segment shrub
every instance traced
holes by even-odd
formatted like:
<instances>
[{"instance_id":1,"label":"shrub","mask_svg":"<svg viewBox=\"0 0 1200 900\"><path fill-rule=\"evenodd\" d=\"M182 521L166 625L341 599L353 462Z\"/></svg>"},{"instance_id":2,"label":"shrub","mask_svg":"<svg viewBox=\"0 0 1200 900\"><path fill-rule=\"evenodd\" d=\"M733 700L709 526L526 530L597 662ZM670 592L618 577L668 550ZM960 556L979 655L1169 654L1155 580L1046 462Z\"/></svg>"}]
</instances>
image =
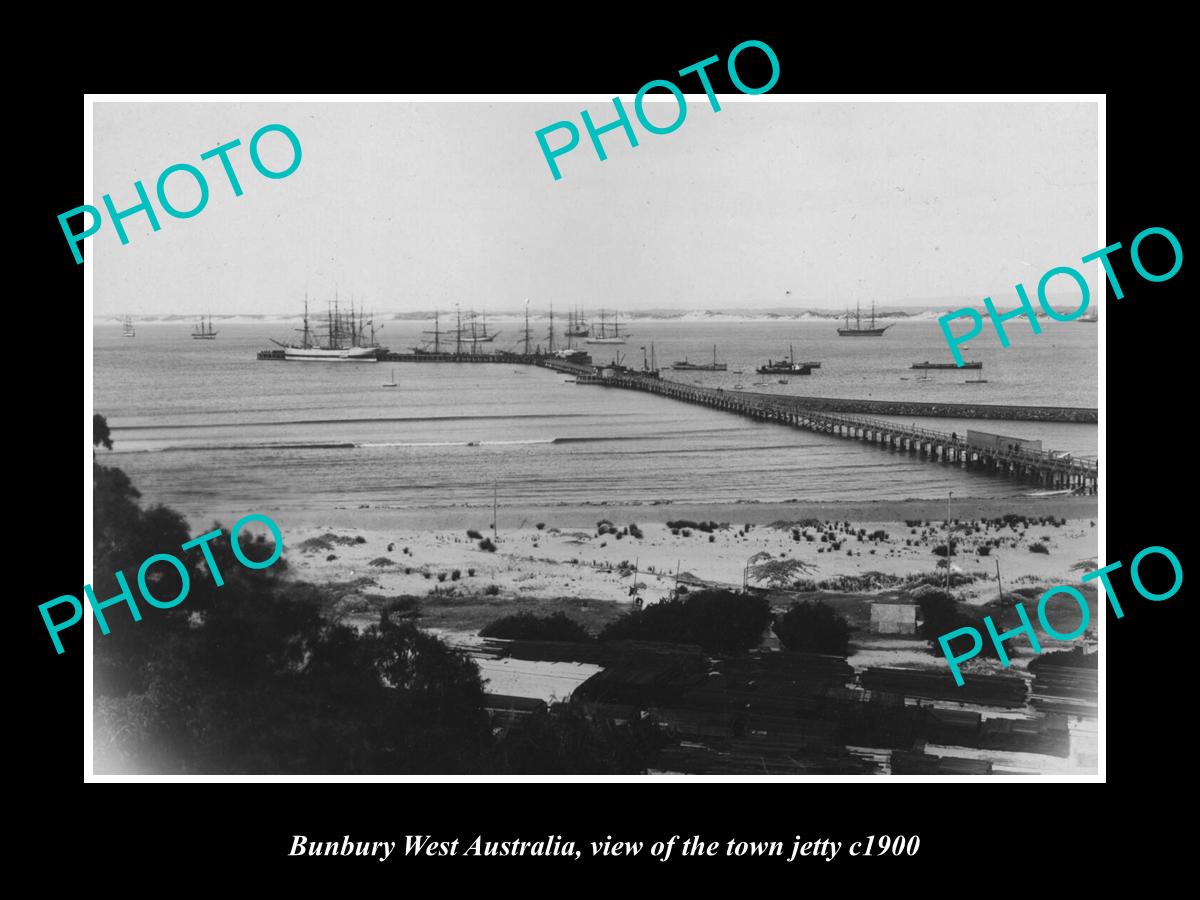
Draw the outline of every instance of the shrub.
<instances>
[{"instance_id":1,"label":"shrub","mask_svg":"<svg viewBox=\"0 0 1200 900\"><path fill-rule=\"evenodd\" d=\"M919 631L920 636L929 642L929 651L935 655L944 655L938 637L963 627L971 627L985 634L981 619L962 613L954 597L944 591L935 589L927 592L920 597L919 604L922 621ZM982 643L981 656L999 658L998 652L993 642L985 639Z\"/></svg>"},{"instance_id":2,"label":"shrub","mask_svg":"<svg viewBox=\"0 0 1200 900\"><path fill-rule=\"evenodd\" d=\"M1051 553L1045 545L1040 542L1035 542L1034 544L1030 545L1029 550L1032 553L1047 554Z\"/></svg>"},{"instance_id":3,"label":"shrub","mask_svg":"<svg viewBox=\"0 0 1200 900\"><path fill-rule=\"evenodd\" d=\"M330 554L326 556L326 561L333 561L338 559L338 556L335 554Z\"/></svg>"},{"instance_id":4,"label":"shrub","mask_svg":"<svg viewBox=\"0 0 1200 900\"><path fill-rule=\"evenodd\" d=\"M500 589L498 585L494 584L490 584L485 590L485 594L491 596L495 596L500 593Z\"/></svg>"},{"instance_id":5,"label":"shrub","mask_svg":"<svg viewBox=\"0 0 1200 900\"><path fill-rule=\"evenodd\" d=\"M674 643L697 644L713 652L730 653L743 652L759 644L765 629L772 619L767 599L730 591L713 589L690 593L686 597L667 600L627 613L606 626L600 634L600 640L642 640Z\"/></svg>"},{"instance_id":6,"label":"shrub","mask_svg":"<svg viewBox=\"0 0 1200 900\"><path fill-rule=\"evenodd\" d=\"M380 568L390 566L394 564L392 560L385 556L380 556L373 559L368 563L368 565Z\"/></svg>"},{"instance_id":7,"label":"shrub","mask_svg":"<svg viewBox=\"0 0 1200 900\"><path fill-rule=\"evenodd\" d=\"M851 630L846 619L829 606L819 601L794 602L786 612L776 617L774 624L774 632L784 646L789 650L808 652L846 654Z\"/></svg>"},{"instance_id":8,"label":"shrub","mask_svg":"<svg viewBox=\"0 0 1200 900\"><path fill-rule=\"evenodd\" d=\"M628 527L628 535L637 539L642 539L644 535L638 524L632 523Z\"/></svg>"},{"instance_id":9,"label":"shrub","mask_svg":"<svg viewBox=\"0 0 1200 900\"><path fill-rule=\"evenodd\" d=\"M360 535L354 538L354 544L366 544L366 539Z\"/></svg>"},{"instance_id":10,"label":"shrub","mask_svg":"<svg viewBox=\"0 0 1200 900\"><path fill-rule=\"evenodd\" d=\"M466 534L469 539L476 540L482 540L482 535L479 531L475 530L467 530Z\"/></svg>"},{"instance_id":11,"label":"shrub","mask_svg":"<svg viewBox=\"0 0 1200 900\"><path fill-rule=\"evenodd\" d=\"M548 616L540 616L527 612L501 617L479 631L480 636L510 639L545 641L589 642L593 640L592 635L580 624L559 611Z\"/></svg>"},{"instance_id":12,"label":"shrub","mask_svg":"<svg viewBox=\"0 0 1200 900\"><path fill-rule=\"evenodd\" d=\"M444 582L447 577L447 573L443 572L439 572L437 575L438 582Z\"/></svg>"},{"instance_id":13,"label":"shrub","mask_svg":"<svg viewBox=\"0 0 1200 900\"><path fill-rule=\"evenodd\" d=\"M545 528L545 524L544 522L540 522L536 524L536 528L540 531L544 529Z\"/></svg>"},{"instance_id":14,"label":"shrub","mask_svg":"<svg viewBox=\"0 0 1200 900\"><path fill-rule=\"evenodd\" d=\"M496 552L496 545L489 539L486 538L479 541L479 549L489 552Z\"/></svg>"},{"instance_id":15,"label":"shrub","mask_svg":"<svg viewBox=\"0 0 1200 900\"><path fill-rule=\"evenodd\" d=\"M940 557L944 557L947 556L947 547L944 542L936 545L932 548L932 553ZM957 541L952 539L950 542L950 555L955 555L955 551L957 550Z\"/></svg>"},{"instance_id":16,"label":"shrub","mask_svg":"<svg viewBox=\"0 0 1200 900\"><path fill-rule=\"evenodd\" d=\"M989 556L991 551L991 546L987 544L983 544L978 547L976 551L979 556Z\"/></svg>"},{"instance_id":17,"label":"shrub","mask_svg":"<svg viewBox=\"0 0 1200 900\"><path fill-rule=\"evenodd\" d=\"M468 576L473 578L476 574L476 569L474 568L469 568L468 571Z\"/></svg>"}]
</instances>

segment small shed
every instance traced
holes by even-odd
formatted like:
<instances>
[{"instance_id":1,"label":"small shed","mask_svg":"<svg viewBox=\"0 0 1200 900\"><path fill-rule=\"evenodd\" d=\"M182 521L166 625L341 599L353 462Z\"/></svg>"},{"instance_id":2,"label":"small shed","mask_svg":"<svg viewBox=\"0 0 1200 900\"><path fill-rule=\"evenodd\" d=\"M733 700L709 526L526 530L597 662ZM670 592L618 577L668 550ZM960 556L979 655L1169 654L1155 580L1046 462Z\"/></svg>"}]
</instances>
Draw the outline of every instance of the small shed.
<instances>
[{"instance_id":1,"label":"small shed","mask_svg":"<svg viewBox=\"0 0 1200 900\"><path fill-rule=\"evenodd\" d=\"M1019 450L1041 452L1042 444L1040 440L1033 440L968 429L966 433L966 439L969 446L990 450L1011 451Z\"/></svg>"},{"instance_id":2,"label":"small shed","mask_svg":"<svg viewBox=\"0 0 1200 900\"><path fill-rule=\"evenodd\" d=\"M870 629L872 633L881 634L892 634L911 635L915 633L917 622L917 608L914 604L902 603L874 603L871 607Z\"/></svg>"}]
</instances>

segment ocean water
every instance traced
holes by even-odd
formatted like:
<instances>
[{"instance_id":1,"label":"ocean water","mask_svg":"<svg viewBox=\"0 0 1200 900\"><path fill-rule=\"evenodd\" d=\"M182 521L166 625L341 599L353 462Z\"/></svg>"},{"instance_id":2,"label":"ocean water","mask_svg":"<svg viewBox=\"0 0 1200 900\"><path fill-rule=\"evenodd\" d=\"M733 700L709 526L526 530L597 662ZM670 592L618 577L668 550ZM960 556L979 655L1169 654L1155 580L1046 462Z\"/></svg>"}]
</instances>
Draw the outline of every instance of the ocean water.
<instances>
[{"instance_id":1,"label":"ocean water","mask_svg":"<svg viewBox=\"0 0 1200 900\"><path fill-rule=\"evenodd\" d=\"M584 502L887 499L1014 495L1030 487L882 451L864 445L643 394L574 384L557 372L500 364L340 364L257 361L255 352L288 335L291 323L221 324L215 342L192 341L189 323L138 323L136 339L122 338L119 324L104 322L95 325L94 407L112 426L115 450L100 455L128 472L149 502L165 502L190 515L240 508L262 511L379 505L414 509L478 503L490 499L494 483L504 500L549 505ZM1040 337L1014 321L1012 347L1001 350L991 334L973 341L966 357L983 361L986 384L965 384L979 372L933 372L924 380L911 362L948 360L948 351L934 320L901 321L881 338L838 338L833 321L681 322L634 320L626 346L590 346L598 362L622 352L625 364L637 364L652 351L660 367L677 359L711 360L713 343L731 371L723 373L677 372L669 377L696 383L811 396L1097 406L1095 326L1047 321ZM1046 448L1095 455L1096 426L951 420L912 420L949 431L971 427L1042 440ZM787 356L792 346L797 361L822 361L812 376L792 376L787 385L752 371L763 360ZM409 349L429 323L389 320L380 338L394 349ZM488 320L501 348L515 348L522 324ZM399 388L381 388L394 368ZM547 325L536 323L543 345Z\"/></svg>"}]
</instances>

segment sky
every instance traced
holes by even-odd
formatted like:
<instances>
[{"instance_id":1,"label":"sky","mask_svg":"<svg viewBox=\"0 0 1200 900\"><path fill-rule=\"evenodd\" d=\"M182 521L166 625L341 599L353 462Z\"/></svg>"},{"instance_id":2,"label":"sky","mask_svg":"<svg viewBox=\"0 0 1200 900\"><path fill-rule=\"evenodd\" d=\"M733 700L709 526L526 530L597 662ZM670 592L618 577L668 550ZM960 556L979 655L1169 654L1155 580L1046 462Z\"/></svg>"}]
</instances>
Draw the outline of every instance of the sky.
<instances>
[{"instance_id":1,"label":"sky","mask_svg":"<svg viewBox=\"0 0 1200 900\"><path fill-rule=\"evenodd\" d=\"M162 229L154 233L141 212L123 220L131 242L122 247L109 219L84 247L94 264L95 315L299 315L305 294L318 308L326 299L351 297L380 313L462 308L499 312L530 308L644 310L837 309L862 304L946 307L953 298L977 307L987 295L1001 308L1015 306L1018 281L1034 292L1039 276L1054 266L1075 265L1098 287L1098 263L1079 263L1097 244L1097 111L1095 103L810 103L770 96L725 97L716 113L703 95L689 95L684 124L668 135L643 130L624 96L639 144L633 149L620 128L601 136L609 159L598 160L579 116L586 107L598 126L616 118L611 101L326 103L96 103L94 110L94 196L83 200L100 208L107 192L119 211L137 203L133 182L140 178L152 198L159 173L174 163L190 163L204 172L211 192L207 206L193 218L172 219L153 198ZM258 127L281 122L296 133L304 154L297 170L286 178L266 179L252 167L247 146ZM557 159L563 178L554 180L535 138L535 131L561 120L572 120L582 133L579 147ZM200 161L200 154L237 137L243 144L229 154L245 193L236 198L217 160ZM265 164L280 170L292 159L286 138L270 133L260 145ZM186 173L168 180L168 197L178 209L193 206L199 191ZM677 112L671 98L645 106L652 121L666 125Z\"/></svg>"}]
</instances>

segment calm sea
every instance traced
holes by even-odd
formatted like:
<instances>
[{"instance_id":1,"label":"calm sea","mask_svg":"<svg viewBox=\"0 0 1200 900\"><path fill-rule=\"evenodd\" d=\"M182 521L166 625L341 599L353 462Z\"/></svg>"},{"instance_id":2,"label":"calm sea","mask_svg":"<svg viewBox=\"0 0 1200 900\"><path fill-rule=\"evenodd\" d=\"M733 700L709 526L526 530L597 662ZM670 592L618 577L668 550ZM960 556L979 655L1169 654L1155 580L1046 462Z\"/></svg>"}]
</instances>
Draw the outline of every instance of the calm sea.
<instances>
[{"instance_id":1,"label":"calm sea","mask_svg":"<svg viewBox=\"0 0 1200 900\"><path fill-rule=\"evenodd\" d=\"M148 502L165 502L192 516L225 509L284 510L358 506L441 507L489 499L495 482L506 499L548 504L611 501L857 500L1011 495L1031 488L887 453L870 447L639 393L576 385L549 371L505 365L287 363L256 361L254 352L290 335L291 324L217 324L217 341L193 341L189 324L138 323L136 339L122 338L119 324L103 322L95 327L94 406L112 425L116 451L102 455L128 471ZM838 338L832 321L759 321L747 322L634 321L625 347L591 347L598 362L622 351L626 364L638 364L652 349L660 367L679 359L710 361L714 344L730 372L672 374L681 381L812 396L1084 406L1096 407L1097 336L1094 325L1046 322L1040 337L1012 322L1013 347L1002 351L991 336L974 340L965 356L985 363L982 372L931 372L926 380L910 364L950 359L935 320L900 322L879 339ZM1096 454L1096 426L951 420L913 420L949 431L971 427L1043 441L1044 448ZM769 357L784 358L793 348L796 361L821 361L814 374L784 383L752 371ZM412 347L427 322L389 321L380 336L393 350ZM515 347L520 324L488 321L502 331L497 347ZM400 387L384 389L393 368ZM964 383L983 374L987 384Z\"/></svg>"}]
</instances>

